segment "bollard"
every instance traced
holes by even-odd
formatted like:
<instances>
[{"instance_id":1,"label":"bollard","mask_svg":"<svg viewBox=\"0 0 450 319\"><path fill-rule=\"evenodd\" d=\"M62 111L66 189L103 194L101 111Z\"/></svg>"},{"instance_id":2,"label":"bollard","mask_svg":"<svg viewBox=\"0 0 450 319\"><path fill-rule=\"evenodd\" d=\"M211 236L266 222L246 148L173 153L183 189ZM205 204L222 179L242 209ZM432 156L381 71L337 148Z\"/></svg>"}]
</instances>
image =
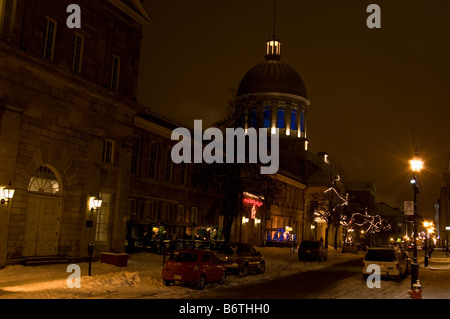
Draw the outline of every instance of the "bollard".
<instances>
[{"instance_id":1,"label":"bollard","mask_svg":"<svg viewBox=\"0 0 450 319\"><path fill-rule=\"evenodd\" d=\"M413 285L418 281L419 265L417 262L417 258L416 260L414 257L413 262L411 265L411 289L413 289Z\"/></svg>"},{"instance_id":2,"label":"bollard","mask_svg":"<svg viewBox=\"0 0 450 319\"><path fill-rule=\"evenodd\" d=\"M422 287L420 284L419 280L417 280L416 284L413 285L413 289L409 291L408 292L409 296L410 294L410 299L422 299Z\"/></svg>"},{"instance_id":3,"label":"bollard","mask_svg":"<svg viewBox=\"0 0 450 319\"><path fill-rule=\"evenodd\" d=\"M93 243L89 243L87 249L88 249L89 263L89 270L88 275L91 276L91 267L92 255L95 247Z\"/></svg>"}]
</instances>

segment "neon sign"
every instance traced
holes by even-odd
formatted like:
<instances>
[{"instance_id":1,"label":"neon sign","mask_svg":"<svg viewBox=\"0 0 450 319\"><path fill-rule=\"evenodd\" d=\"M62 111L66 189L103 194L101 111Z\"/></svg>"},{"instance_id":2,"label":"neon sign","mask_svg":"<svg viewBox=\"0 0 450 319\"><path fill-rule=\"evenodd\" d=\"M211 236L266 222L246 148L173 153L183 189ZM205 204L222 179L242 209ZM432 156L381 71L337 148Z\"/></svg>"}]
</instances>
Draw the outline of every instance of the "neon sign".
<instances>
[{"instance_id":1,"label":"neon sign","mask_svg":"<svg viewBox=\"0 0 450 319\"><path fill-rule=\"evenodd\" d=\"M263 204L263 202L250 198L244 198L243 201L244 204L249 204L257 207L261 207Z\"/></svg>"}]
</instances>

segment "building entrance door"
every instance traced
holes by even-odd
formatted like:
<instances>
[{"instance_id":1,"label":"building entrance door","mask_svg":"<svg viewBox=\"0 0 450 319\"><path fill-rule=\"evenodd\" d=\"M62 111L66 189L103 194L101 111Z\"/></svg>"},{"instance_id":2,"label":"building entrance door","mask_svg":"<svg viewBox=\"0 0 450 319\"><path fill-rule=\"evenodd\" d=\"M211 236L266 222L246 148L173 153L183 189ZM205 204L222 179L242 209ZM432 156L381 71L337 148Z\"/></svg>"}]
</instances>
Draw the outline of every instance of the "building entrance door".
<instances>
[{"instance_id":1,"label":"building entrance door","mask_svg":"<svg viewBox=\"0 0 450 319\"><path fill-rule=\"evenodd\" d=\"M25 240L22 254L24 257L37 256L48 256L57 255L61 207L62 197L32 194L29 194L28 199L28 210L26 220Z\"/></svg>"}]
</instances>

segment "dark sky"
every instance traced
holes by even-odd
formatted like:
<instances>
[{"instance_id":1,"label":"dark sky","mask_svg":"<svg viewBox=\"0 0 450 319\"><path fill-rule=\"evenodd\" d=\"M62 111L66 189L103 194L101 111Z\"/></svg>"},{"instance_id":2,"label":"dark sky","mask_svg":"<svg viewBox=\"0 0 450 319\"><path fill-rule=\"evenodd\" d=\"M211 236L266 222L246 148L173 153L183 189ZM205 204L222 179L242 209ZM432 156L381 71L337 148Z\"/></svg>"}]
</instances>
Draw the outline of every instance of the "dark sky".
<instances>
[{"instance_id":1,"label":"dark sky","mask_svg":"<svg viewBox=\"0 0 450 319\"><path fill-rule=\"evenodd\" d=\"M403 208L403 201L413 199L408 160L413 156L415 147L418 147L425 162L425 169L421 174L421 192L418 197L418 214L432 217L438 197L450 143L450 0L413 1L409 0L382 1L342 0L277 0L276 34L282 41L282 60L295 68L304 80L311 103L308 115L308 129L309 149L314 152L325 151L344 168L344 179L374 181L377 192L376 201ZM204 129L222 117L243 76L252 66L264 60L265 40L272 35L273 15L273 0L146 0L144 4L153 20L152 24L144 28L138 99L141 104L191 127L194 119L203 119ZM373 2L381 6L381 29L368 29L366 7Z\"/></svg>"}]
</instances>

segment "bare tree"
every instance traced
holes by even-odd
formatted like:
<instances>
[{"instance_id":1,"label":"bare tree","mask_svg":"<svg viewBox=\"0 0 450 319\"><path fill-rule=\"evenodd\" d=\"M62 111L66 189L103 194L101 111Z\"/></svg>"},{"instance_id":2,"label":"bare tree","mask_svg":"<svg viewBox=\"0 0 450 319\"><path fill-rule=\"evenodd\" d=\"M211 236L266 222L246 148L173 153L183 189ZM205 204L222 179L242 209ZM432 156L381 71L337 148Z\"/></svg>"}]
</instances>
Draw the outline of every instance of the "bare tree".
<instances>
[{"instance_id":1,"label":"bare tree","mask_svg":"<svg viewBox=\"0 0 450 319\"><path fill-rule=\"evenodd\" d=\"M270 206L275 202L276 196L280 191L279 182L270 175L260 174L261 163L248 163L248 157L250 150L247 150L246 159L245 163L226 163L225 159L222 163L212 163L208 165L202 165L202 172L201 177L205 192L205 196L211 187L211 183L214 183L216 187L220 187L220 208L217 208L224 217L223 222L223 234L224 240L228 242L230 238L233 222L240 213L248 209L243 203L243 195L245 191L264 198L264 206L262 221L270 217ZM213 125L223 131L228 128L242 127L243 117L236 112L233 104L230 104L226 116L221 120Z\"/></svg>"}]
</instances>

